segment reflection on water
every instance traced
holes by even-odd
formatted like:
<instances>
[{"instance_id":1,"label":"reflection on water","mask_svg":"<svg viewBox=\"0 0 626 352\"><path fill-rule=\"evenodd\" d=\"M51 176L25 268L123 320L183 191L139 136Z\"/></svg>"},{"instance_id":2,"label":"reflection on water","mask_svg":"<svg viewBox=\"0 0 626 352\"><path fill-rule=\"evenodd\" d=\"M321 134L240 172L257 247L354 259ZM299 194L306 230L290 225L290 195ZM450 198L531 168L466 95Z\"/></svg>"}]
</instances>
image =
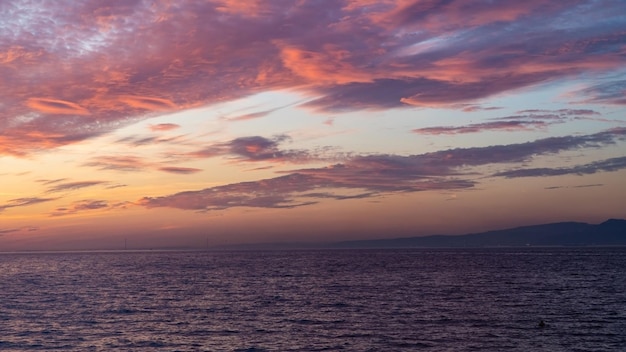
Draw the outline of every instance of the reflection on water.
<instances>
[{"instance_id":1,"label":"reflection on water","mask_svg":"<svg viewBox=\"0 0 626 352\"><path fill-rule=\"evenodd\" d=\"M626 248L552 248L546 249L400 250L372 250L265 252L150 252L11 254L0 255L0 331L0 350L39 350L88 351L111 350L153 351L171 350L200 351L300 351L338 350L357 351L398 351L411 350L456 351L471 350L620 351L626 343ZM542 319L547 323L542 329L538 325Z\"/></svg>"}]
</instances>

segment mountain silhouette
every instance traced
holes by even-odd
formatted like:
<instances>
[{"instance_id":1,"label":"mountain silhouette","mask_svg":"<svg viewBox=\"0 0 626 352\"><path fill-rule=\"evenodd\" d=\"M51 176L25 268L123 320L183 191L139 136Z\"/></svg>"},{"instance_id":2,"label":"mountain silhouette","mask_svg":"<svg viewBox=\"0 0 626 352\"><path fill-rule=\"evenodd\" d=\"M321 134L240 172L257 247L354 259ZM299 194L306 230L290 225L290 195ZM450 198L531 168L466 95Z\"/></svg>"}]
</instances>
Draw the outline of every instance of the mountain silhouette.
<instances>
[{"instance_id":1,"label":"mountain silhouette","mask_svg":"<svg viewBox=\"0 0 626 352\"><path fill-rule=\"evenodd\" d=\"M508 247L531 246L626 246L626 220L620 219L611 219L597 225L578 222L565 222L519 227L508 229L461 235L441 235L388 239L346 241L334 243L330 247L337 248L401 248L424 247Z\"/></svg>"},{"instance_id":2,"label":"mountain silhouette","mask_svg":"<svg viewBox=\"0 0 626 352\"><path fill-rule=\"evenodd\" d=\"M600 224L590 224L578 222L564 222L536 225L461 235L436 235L386 239L364 240L356 240L325 243L282 242L237 244L214 247L214 249L237 250L287 250L310 249L351 249L416 248L456 248L489 247L570 246L626 246L626 219L610 219Z\"/></svg>"}]
</instances>

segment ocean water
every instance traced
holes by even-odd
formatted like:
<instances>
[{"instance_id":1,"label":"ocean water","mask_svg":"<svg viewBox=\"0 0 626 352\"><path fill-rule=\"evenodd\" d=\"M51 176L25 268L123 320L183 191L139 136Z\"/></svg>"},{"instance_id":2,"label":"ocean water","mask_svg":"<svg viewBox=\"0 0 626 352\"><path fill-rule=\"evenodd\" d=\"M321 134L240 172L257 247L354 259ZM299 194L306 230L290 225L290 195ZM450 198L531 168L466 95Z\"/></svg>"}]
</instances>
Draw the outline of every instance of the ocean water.
<instances>
[{"instance_id":1,"label":"ocean water","mask_svg":"<svg viewBox=\"0 0 626 352\"><path fill-rule=\"evenodd\" d=\"M528 249L460 249L192 252L130 252L0 254L0 351L42 350L77 351L492 351L626 351L626 248L532 248ZM541 318L548 325L537 327Z\"/></svg>"}]
</instances>

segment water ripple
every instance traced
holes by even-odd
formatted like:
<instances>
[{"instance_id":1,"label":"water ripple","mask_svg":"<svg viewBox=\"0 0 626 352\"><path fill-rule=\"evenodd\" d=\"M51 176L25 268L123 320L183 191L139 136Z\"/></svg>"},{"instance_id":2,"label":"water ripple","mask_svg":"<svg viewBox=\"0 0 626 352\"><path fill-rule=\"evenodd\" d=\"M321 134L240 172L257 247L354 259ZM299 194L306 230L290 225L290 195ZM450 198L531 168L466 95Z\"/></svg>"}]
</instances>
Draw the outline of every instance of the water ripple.
<instances>
[{"instance_id":1,"label":"water ripple","mask_svg":"<svg viewBox=\"0 0 626 352\"><path fill-rule=\"evenodd\" d=\"M621 351L626 341L626 248L551 248L540 249L326 251L262 252L153 252L6 254L0 255L0 331L0 351L39 350L80 351L339 351L470 351L496 350L519 351ZM537 325L541 318L548 324L543 329Z\"/></svg>"}]
</instances>

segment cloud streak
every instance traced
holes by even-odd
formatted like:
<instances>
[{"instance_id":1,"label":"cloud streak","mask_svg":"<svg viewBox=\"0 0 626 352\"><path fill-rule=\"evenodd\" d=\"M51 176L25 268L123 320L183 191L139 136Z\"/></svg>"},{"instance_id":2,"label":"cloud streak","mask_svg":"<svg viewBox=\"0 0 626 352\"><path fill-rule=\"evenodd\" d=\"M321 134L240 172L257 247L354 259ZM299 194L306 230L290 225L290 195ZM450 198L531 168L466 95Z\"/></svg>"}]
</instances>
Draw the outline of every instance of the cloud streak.
<instances>
[{"instance_id":1,"label":"cloud streak","mask_svg":"<svg viewBox=\"0 0 626 352\"><path fill-rule=\"evenodd\" d=\"M461 180L419 180L403 187L372 183L371 180L344 182L309 174L293 173L288 175L258 181L238 183L204 189L199 191L189 191L161 197L145 197L139 200L138 204L148 208L161 207L168 207L198 211L219 210L236 207L271 208L292 208L315 204L321 199L326 199L330 198L338 200L364 198L376 196L379 191L420 191L442 189L456 189L469 188L473 186L473 182ZM344 191L361 190L369 191L356 194L345 194L337 193L337 188ZM334 193L322 191L326 189L334 189Z\"/></svg>"},{"instance_id":2,"label":"cloud streak","mask_svg":"<svg viewBox=\"0 0 626 352\"><path fill-rule=\"evenodd\" d=\"M592 85L584 89L576 91L575 94L583 98L583 102L601 104L626 105L626 80L618 80L616 81L606 82Z\"/></svg>"},{"instance_id":3,"label":"cloud streak","mask_svg":"<svg viewBox=\"0 0 626 352\"><path fill-rule=\"evenodd\" d=\"M103 170L108 170L124 172L144 172L152 170L156 170L169 173L185 175L199 172L203 169L184 167L180 167L165 165L162 163L151 162L144 158L132 155L120 155L110 156L105 155L92 158L91 160L83 164L83 166L94 167Z\"/></svg>"},{"instance_id":4,"label":"cloud streak","mask_svg":"<svg viewBox=\"0 0 626 352\"><path fill-rule=\"evenodd\" d=\"M34 226L28 226L24 227L18 228L0 229L0 236L5 234L21 232L32 232L37 231L40 229L38 227Z\"/></svg>"},{"instance_id":5,"label":"cloud streak","mask_svg":"<svg viewBox=\"0 0 626 352\"><path fill-rule=\"evenodd\" d=\"M123 209L130 205L128 202L122 202L112 203L108 201L104 200L85 199L71 203L72 204L65 206L56 208L48 215L54 217L59 217L77 214L80 213L96 211L106 211L116 209Z\"/></svg>"},{"instance_id":6,"label":"cloud streak","mask_svg":"<svg viewBox=\"0 0 626 352\"><path fill-rule=\"evenodd\" d=\"M618 157L570 167L554 168L531 168L511 170L503 172L497 173L493 176L500 176L508 178L535 177L558 176L572 174L579 175L592 174L603 171L606 172L617 171L622 169L626 169L626 157Z\"/></svg>"},{"instance_id":7,"label":"cloud streak","mask_svg":"<svg viewBox=\"0 0 626 352\"><path fill-rule=\"evenodd\" d=\"M158 170L162 171L175 174L191 174L199 172L203 171L202 170L202 169L183 167L173 167L169 166L171 167L162 167Z\"/></svg>"},{"instance_id":8,"label":"cloud streak","mask_svg":"<svg viewBox=\"0 0 626 352\"><path fill-rule=\"evenodd\" d=\"M542 129L546 127L547 123L543 121L519 121L514 120L510 121L502 121L479 123L462 126L452 127L454 126L444 126L420 128L412 130L413 133L429 135L456 134L477 133L487 131L524 131Z\"/></svg>"},{"instance_id":9,"label":"cloud streak","mask_svg":"<svg viewBox=\"0 0 626 352\"><path fill-rule=\"evenodd\" d=\"M66 191L73 191L85 188L109 183L105 181L78 181L76 182L71 182L55 184L47 189L46 193L52 193Z\"/></svg>"},{"instance_id":10,"label":"cloud streak","mask_svg":"<svg viewBox=\"0 0 626 352\"><path fill-rule=\"evenodd\" d=\"M519 111L519 115L507 116L491 119L492 121L471 124L459 126L441 126L420 128L411 130L413 133L427 135L450 135L457 134L478 133L486 131L518 131L541 130L545 129L550 125L562 123L574 120L598 120L599 112L588 109L569 109L549 110L531 109Z\"/></svg>"},{"instance_id":11,"label":"cloud streak","mask_svg":"<svg viewBox=\"0 0 626 352\"><path fill-rule=\"evenodd\" d=\"M69 206L56 208L50 215L51 216L56 217L74 214L80 212L95 210L104 209L110 208L108 202L103 200L81 200L73 203Z\"/></svg>"},{"instance_id":12,"label":"cloud streak","mask_svg":"<svg viewBox=\"0 0 626 352\"><path fill-rule=\"evenodd\" d=\"M180 125L171 123L161 123L163 124L151 125L150 126L150 130L153 131L168 131L180 128Z\"/></svg>"},{"instance_id":13,"label":"cloud streak","mask_svg":"<svg viewBox=\"0 0 626 352\"><path fill-rule=\"evenodd\" d=\"M477 184L475 172L467 172L467 167L478 167L491 164L501 164L530 161L536 156L586 148L598 148L626 139L626 128L617 128L589 135L554 137L523 143L471 148L459 148L409 156L391 155L370 155L350 157L343 162L326 167L293 170L275 178L217 186L197 191L187 191L165 196L141 198L137 203L148 208L167 207L199 211L216 210L237 207L290 208L313 204L323 199L343 199L375 197L383 193L470 189ZM626 159L622 157L603 161L571 169L561 169L553 172L558 174L571 173L591 173L601 171L615 171L626 167ZM493 175L499 177L516 177L551 174L545 169L514 170Z\"/></svg>"},{"instance_id":14,"label":"cloud streak","mask_svg":"<svg viewBox=\"0 0 626 352\"><path fill-rule=\"evenodd\" d=\"M9 200L8 203L0 204L0 213L7 209L11 208L22 207L53 201L59 198L51 198L31 197L26 198L18 198Z\"/></svg>"}]
</instances>

